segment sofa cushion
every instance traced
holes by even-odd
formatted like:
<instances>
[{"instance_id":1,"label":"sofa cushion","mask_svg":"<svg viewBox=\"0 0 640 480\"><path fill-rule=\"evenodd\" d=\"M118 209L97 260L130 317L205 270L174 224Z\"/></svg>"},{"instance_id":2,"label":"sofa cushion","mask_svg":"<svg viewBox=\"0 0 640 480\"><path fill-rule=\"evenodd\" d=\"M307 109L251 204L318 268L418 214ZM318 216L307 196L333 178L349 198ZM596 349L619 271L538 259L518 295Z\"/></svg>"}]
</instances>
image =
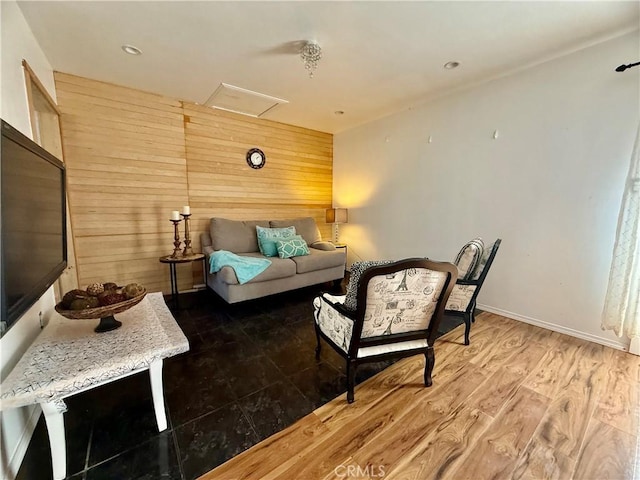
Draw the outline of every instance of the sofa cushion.
<instances>
[{"instance_id":1,"label":"sofa cushion","mask_svg":"<svg viewBox=\"0 0 640 480\"><path fill-rule=\"evenodd\" d=\"M334 296L324 292L321 296L314 298L313 302L315 322L322 332L336 345L346 353L348 352L351 342L353 326L354 322L332 307L332 304L343 304L345 296Z\"/></svg>"},{"instance_id":2,"label":"sofa cushion","mask_svg":"<svg viewBox=\"0 0 640 480\"><path fill-rule=\"evenodd\" d=\"M463 280L467 280L471 279L484 253L484 243L481 238L477 237L465 244L459 252L455 259L454 263L458 268L458 279Z\"/></svg>"},{"instance_id":3,"label":"sofa cushion","mask_svg":"<svg viewBox=\"0 0 640 480\"><path fill-rule=\"evenodd\" d=\"M276 240L295 236L296 234L295 228L291 226L279 228L273 228L256 226L257 241L260 252L264 255L269 257L273 257L278 255L276 244Z\"/></svg>"},{"instance_id":4,"label":"sofa cushion","mask_svg":"<svg viewBox=\"0 0 640 480\"><path fill-rule=\"evenodd\" d=\"M292 276L296 274L296 264L290 259L281 259L277 257L269 259L272 263L266 270L246 283L254 283L288 277ZM231 267L225 266L217 273L223 281L230 285L238 285L239 283L234 270ZM262 254L256 252L252 253L248 253L241 255L249 257L265 258Z\"/></svg>"},{"instance_id":5,"label":"sofa cushion","mask_svg":"<svg viewBox=\"0 0 640 480\"><path fill-rule=\"evenodd\" d=\"M296 257L292 257L291 260L296 263L297 273L305 273L339 266L346 264L346 259L345 252L341 250L326 251L314 249L309 249L309 255Z\"/></svg>"},{"instance_id":6,"label":"sofa cushion","mask_svg":"<svg viewBox=\"0 0 640 480\"><path fill-rule=\"evenodd\" d=\"M269 221L239 221L216 217L210 219L210 227L211 245L214 250L226 250L235 253L246 253L259 251L256 235L256 226L269 227Z\"/></svg>"},{"instance_id":7,"label":"sofa cushion","mask_svg":"<svg viewBox=\"0 0 640 480\"><path fill-rule=\"evenodd\" d=\"M296 236L276 240L276 246L279 258L289 258L309 255L309 249L306 243L301 236L297 235Z\"/></svg>"},{"instance_id":8,"label":"sofa cushion","mask_svg":"<svg viewBox=\"0 0 640 480\"><path fill-rule=\"evenodd\" d=\"M312 217L303 217L299 218L286 220L274 220L270 221L270 227L281 227L294 226L297 234L301 235L308 245L309 245L322 240L321 235L315 221Z\"/></svg>"}]
</instances>

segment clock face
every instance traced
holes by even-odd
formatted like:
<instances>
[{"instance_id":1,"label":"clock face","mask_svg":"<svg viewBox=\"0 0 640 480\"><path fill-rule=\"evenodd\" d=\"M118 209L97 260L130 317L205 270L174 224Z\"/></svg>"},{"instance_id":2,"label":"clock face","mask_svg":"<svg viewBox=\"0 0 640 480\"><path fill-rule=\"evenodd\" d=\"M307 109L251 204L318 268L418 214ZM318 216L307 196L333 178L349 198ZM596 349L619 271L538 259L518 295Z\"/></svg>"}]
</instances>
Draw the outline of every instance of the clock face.
<instances>
[{"instance_id":1,"label":"clock face","mask_svg":"<svg viewBox=\"0 0 640 480\"><path fill-rule=\"evenodd\" d=\"M247 153L246 159L248 164L254 169L258 169L263 167L266 161L266 156L261 150L256 148L251 148Z\"/></svg>"}]
</instances>

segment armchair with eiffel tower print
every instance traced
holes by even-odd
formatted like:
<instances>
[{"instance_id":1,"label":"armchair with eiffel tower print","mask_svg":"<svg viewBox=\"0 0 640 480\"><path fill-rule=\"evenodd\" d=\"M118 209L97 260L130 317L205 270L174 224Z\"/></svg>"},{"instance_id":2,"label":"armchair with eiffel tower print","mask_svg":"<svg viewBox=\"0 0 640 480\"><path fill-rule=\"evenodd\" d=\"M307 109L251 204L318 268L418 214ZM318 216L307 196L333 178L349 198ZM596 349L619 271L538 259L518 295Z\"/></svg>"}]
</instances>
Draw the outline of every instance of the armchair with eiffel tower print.
<instances>
[{"instance_id":1,"label":"armchair with eiffel tower print","mask_svg":"<svg viewBox=\"0 0 640 480\"><path fill-rule=\"evenodd\" d=\"M500 238L486 248L482 239L478 237L465 244L458 254L454 262L458 268L458 279L445 307L445 317L462 317L465 323L464 344L469 345L470 329L475 320L476 301L486 277L501 244Z\"/></svg>"},{"instance_id":2,"label":"armchair with eiffel tower print","mask_svg":"<svg viewBox=\"0 0 640 480\"><path fill-rule=\"evenodd\" d=\"M431 376L435 361L433 346L446 303L457 278L457 267L451 263L431 261L420 257L398 261L356 262L351 267L351 275L346 295L336 296L326 293L315 298L313 302L317 343L316 357L319 358L322 339L347 361L347 402L354 402L355 372L358 365L367 362L375 362L394 357L405 357L420 354L425 356L424 382L427 387L432 384Z\"/></svg>"}]
</instances>

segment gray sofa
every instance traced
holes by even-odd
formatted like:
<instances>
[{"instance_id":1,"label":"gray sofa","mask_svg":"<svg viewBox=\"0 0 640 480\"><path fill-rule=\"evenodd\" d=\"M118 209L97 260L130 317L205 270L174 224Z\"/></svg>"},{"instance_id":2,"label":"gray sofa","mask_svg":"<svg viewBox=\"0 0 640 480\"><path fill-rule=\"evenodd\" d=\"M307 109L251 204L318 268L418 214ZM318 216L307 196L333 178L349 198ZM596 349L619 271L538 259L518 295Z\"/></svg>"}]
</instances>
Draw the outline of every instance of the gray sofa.
<instances>
[{"instance_id":1,"label":"gray sofa","mask_svg":"<svg viewBox=\"0 0 640 480\"><path fill-rule=\"evenodd\" d=\"M201 234L202 250L206 257L207 285L229 303L235 303L316 284L343 279L345 270L346 256L344 249L336 249L332 243L323 241L314 219L309 217L286 220L276 220L238 221L215 217L210 219L209 232ZM242 256L265 258L260 252L257 239L256 226L275 228L294 226L297 234L302 236L309 247L310 254L284 259L277 257L267 257L273 262L267 269L251 280L243 284L239 283L233 268L226 266L216 273L209 273L209 255L216 250L226 250Z\"/></svg>"}]
</instances>

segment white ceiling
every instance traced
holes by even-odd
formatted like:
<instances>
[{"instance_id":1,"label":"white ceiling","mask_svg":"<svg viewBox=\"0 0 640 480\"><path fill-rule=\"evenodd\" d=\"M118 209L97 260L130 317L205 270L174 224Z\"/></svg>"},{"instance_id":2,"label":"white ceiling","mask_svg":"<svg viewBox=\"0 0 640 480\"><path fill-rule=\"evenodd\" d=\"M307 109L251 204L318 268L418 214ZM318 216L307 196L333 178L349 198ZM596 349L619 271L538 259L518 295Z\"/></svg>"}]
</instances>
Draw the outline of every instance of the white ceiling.
<instances>
[{"instance_id":1,"label":"white ceiling","mask_svg":"<svg viewBox=\"0 0 640 480\"><path fill-rule=\"evenodd\" d=\"M203 104L222 82L290 101L266 113L264 118L323 131L335 133L406 108L434 96L553 58L584 46L637 28L640 22L639 3L635 1L463 2L455 1L391 2L251 2L247 1L209 2L24 1L18 5L55 70L123 85ZM323 57L313 79L309 77L297 52L301 41L316 40L323 48ZM137 57L123 53L121 45L130 43L144 52ZM612 58L608 69L640 58ZM442 65L451 59L462 63L456 70L445 70ZM346 112L340 116L333 113L339 110Z\"/></svg>"}]
</instances>

